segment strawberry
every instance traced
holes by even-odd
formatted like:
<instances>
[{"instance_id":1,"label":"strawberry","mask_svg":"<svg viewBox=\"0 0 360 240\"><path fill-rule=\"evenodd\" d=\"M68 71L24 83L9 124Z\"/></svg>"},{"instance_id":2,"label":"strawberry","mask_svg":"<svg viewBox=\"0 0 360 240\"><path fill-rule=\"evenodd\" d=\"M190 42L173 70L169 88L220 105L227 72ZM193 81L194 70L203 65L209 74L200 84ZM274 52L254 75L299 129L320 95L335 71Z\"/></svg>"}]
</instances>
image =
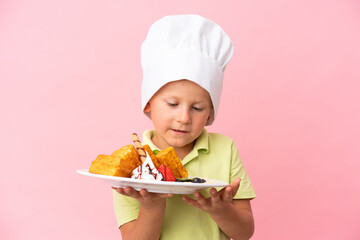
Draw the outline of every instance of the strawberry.
<instances>
[{"instance_id":1,"label":"strawberry","mask_svg":"<svg viewBox=\"0 0 360 240\"><path fill-rule=\"evenodd\" d=\"M166 167L166 174L165 181L170 181L175 182L176 180L170 168Z\"/></svg>"},{"instance_id":2,"label":"strawberry","mask_svg":"<svg viewBox=\"0 0 360 240\"><path fill-rule=\"evenodd\" d=\"M158 168L157 170L162 174L165 181L166 181L166 169L167 167L163 164L161 164Z\"/></svg>"}]
</instances>

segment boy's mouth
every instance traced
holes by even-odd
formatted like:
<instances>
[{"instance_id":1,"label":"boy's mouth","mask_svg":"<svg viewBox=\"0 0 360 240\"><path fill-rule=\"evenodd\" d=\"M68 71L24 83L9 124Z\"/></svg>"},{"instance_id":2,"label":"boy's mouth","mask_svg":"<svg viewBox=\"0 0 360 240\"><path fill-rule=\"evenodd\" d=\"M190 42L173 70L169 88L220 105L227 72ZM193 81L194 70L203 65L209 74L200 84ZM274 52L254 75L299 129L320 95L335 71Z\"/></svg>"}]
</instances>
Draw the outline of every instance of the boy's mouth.
<instances>
[{"instance_id":1,"label":"boy's mouth","mask_svg":"<svg viewBox=\"0 0 360 240\"><path fill-rule=\"evenodd\" d=\"M175 129L173 129L171 130L177 133L188 133L188 131L186 131Z\"/></svg>"}]
</instances>

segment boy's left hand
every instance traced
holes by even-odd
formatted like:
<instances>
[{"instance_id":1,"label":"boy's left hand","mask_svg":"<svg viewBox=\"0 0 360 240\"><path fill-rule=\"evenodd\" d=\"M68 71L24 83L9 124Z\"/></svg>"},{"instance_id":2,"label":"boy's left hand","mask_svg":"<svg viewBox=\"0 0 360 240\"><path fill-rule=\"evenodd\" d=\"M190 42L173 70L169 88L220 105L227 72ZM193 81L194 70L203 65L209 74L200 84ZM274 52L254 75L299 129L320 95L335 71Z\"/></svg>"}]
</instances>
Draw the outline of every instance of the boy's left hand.
<instances>
[{"instance_id":1,"label":"boy's left hand","mask_svg":"<svg viewBox=\"0 0 360 240\"><path fill-rule=\"evenodd\" d=\"M219 213L223 211L230 206L233 199L240 185L240 178L235 178L231 184L231 185L218 191L214 188L210 188L210 197L206 198L201 194L199 192L195 192L194 195L195 199L192 199L186 196L183 196L182 199L190 205L198 208L210 214L215 214Z\"/></svg>"}]
</instances>

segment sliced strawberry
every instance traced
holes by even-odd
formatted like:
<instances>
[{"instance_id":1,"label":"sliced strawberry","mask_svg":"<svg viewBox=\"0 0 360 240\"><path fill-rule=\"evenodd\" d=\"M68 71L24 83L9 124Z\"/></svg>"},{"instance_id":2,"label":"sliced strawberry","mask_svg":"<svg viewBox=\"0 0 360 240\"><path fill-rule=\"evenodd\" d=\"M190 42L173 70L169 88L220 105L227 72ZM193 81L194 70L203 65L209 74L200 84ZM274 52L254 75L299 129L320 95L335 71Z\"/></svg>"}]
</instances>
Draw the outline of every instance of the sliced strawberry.
<instances>
[{"instance_id":1,"label":"sliced strawberry","mask_svg":"<svg viewBox=\"0 0 360 240\"><path fill-rule=\"evenodd\" d=\"M166 167L166 174L165 181L170 181L175 182L176 180L170 168Z\"/></svg>"},{"instance_id":2,"label":"sliced strawberry","mask_svg":"<svg viewBox=\"0 0 360 240\"><path fill-rule=\"evenodd\" d=\"M162 174L165 181L166 181L166 169L167 167L163 164L161 164L158 168L157 170Z\"/></svg>"}]
</instances>

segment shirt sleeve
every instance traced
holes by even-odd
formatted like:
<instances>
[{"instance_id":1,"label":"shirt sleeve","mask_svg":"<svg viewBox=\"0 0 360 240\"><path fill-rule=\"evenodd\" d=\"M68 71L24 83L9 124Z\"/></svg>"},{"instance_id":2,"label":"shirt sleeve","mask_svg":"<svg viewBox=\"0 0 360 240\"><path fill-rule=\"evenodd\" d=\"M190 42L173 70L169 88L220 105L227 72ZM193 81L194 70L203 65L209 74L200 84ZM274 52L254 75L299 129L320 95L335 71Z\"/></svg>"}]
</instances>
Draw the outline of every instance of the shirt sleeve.
<instances>
[{"instance_id":1,"label":"shirt sleeve","mask_svg":"<svg viewBox=\"0 0 360 240\"><path fill-rule=\"evenodd\" d=\"M232 150L231 161L231 170L230 175L231 183L236 177L240 177L241 180L239 189L234 197L234 199L252 199L256 197L256 194L253 187L250 179L246 172L245 167L242 161L238 150L235 143L233 142L232 141L231 152Z\"/></svg>"},{"instance_id":2,"label":"shirt sleeve","mask_svg":"<svg viewBox=\"0 0 360 240\"><path fill-rule=\"evenodd\" d=\"M125 196L124 196L113 190L113 203L114 211L116 216L118 227L119 227L124 224L137 219L140 206L139 202L135 199Z\"/></svg>"}]
</instances>

